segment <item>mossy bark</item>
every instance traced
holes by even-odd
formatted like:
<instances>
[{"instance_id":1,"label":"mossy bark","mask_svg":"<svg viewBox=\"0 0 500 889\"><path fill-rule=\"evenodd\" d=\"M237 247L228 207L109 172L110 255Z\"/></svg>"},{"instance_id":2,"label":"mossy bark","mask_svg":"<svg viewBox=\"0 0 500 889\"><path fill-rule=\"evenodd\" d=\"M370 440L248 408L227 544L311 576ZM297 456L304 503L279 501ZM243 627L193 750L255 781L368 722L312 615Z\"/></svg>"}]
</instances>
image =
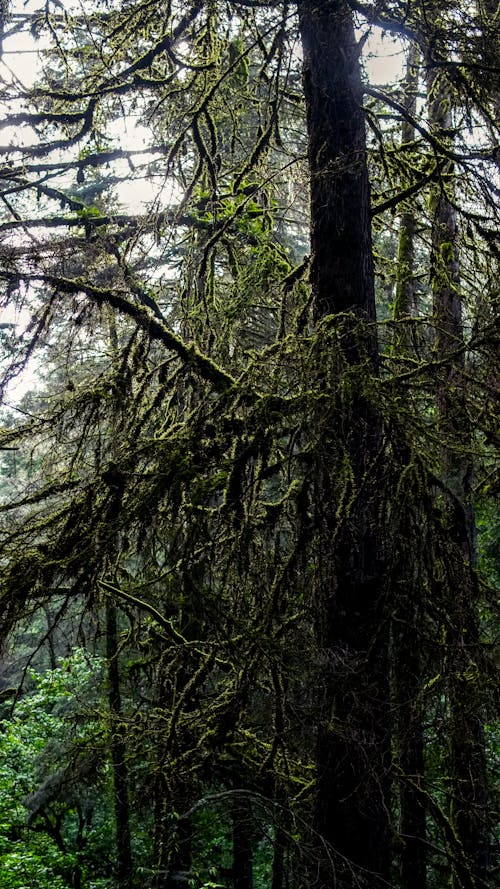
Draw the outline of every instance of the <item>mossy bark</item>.
<instances>
[{"instance_id":1,"label":"mossy bark","mask_svg":"<svg viewBox=\"0 0 500 889\"><path fill-rule=\"evenodd\" d=\"M394 599L391 647L394 704L395 710L395 759L400 778L399 789L399 833L400 837L399 868L402 889L425 889L427 881L426 811L423 803L424 767L424 708L421 691L422 685L421 624L423 619L422 598L422 580L418 575L418 567L408 550L408 543L418 531L414 526L411 515L403 507L398 514L399 527L398 540L401 546L391 573L396 577L405 577L399 585ZM401 215L398 239L397 274L394 307L395 326L393 352L396 359L414 355L411 324L407 323L415 308L415 213L406 206ZM410 116L401 121L401 145L409 145L415 140L415 128L411 118L415 117L419 75L420 52L417 45L412 43L408 51L404 89L404 106ZM411 462L411 454L405 453L405 462Z\"/></svg>"},{"instance_id":2,"label":"mossy bark","mask_svg":"<svg viewBox=\"0 0 500 889\"><path fill-rule=\"evenodd\" d=\"M407 320L414 310L415 296L415 271L414 267L415 249L415 211L405 205L401 214L398 238L397 273L393 314L396 323L394 337L394 351L399 355L411 352L411 329ZM415 44L411 44L408 54L404 87L404 106L411 118L403 118L401 126L401 141L403 146L413 143L415 137L415 128L411 120L415 115L418 86L419 58L419 50ZM402 182L400 186L405 187L406 183Z\"/></svg>"}]
</instances>

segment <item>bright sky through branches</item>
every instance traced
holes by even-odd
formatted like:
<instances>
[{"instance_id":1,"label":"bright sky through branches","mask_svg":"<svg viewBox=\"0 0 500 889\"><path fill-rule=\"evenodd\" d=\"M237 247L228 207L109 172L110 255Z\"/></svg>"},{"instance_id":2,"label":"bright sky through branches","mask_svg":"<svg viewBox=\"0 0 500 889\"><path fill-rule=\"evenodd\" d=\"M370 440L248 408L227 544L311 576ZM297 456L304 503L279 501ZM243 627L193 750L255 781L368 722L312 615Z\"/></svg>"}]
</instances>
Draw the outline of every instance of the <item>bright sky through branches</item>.
<instances>
[{"instance_id":1,"label":"bright sky through branches","mask_svg":"<svg viewBox=\"0 0 500 889\"><path fill-rule=\"evenodd\" d=\"M9 100L9 95L28 91L38 79L42 79L47 59L43 53L49 44L47 36L37 37L35 23L37 15L44 15L48 12L60 16L70 11L81 16L89 14L83 3L52 0L45 6L40 4L40 0L13 0L4 30L3 53L0 63L0 81L4 87L4 101L0 100L5 113L13 113L15 100ZM158 210L174 201L173 183L158 175L145 177L144 169L136 174L125 159L115 165L117 180L113 187L117 203L123 212L145 214ZM402 42L376 28L372 28L363 48L363 60L366 76L373 85L389 84L402 78L403 52ZM147 151L150 134L143 121L130 115L110 122L107 132L109 143L115 147ZM0 142L18 147L36 142L36 135L31 127L2 129ZM30 321L30 312L21 308L7 307L0 311L0 323L16 325L18 336ZM10 389L11 397L17 399L33 385L32 374L25 372L22 380L17 380ZM9 241L13 243L22 236L20 232L10 236ZM147 164L148 159L146 154L140 161ZM359 31L360 39L364 32ZM40 233L42 239L47 235Z\"/></svg>"}]
</instances>

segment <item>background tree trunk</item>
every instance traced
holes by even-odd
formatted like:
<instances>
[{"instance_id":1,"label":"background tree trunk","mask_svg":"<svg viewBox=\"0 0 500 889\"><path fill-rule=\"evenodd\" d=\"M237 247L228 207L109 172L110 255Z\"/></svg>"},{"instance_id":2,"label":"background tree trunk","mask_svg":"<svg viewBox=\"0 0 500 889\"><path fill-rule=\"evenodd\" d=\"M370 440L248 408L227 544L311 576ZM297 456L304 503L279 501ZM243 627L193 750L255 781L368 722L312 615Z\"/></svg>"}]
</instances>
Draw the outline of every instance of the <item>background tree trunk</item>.
<instances>
[{"instance_id":1,"label":"background tree trunk","mask_svg":"<svg viewBox=\"0 0 500 889\"><path fill-rule=\"evenodd\" d=\"M475 574L476 538L472 483L474 466L471 451L471 432L466 403L465 363L456 214L452 201L454 172L452 162L446 161L441 180L435 187L432 199L432 245L431 268L436 350L441 357L450 356L443 375L439 381L436 394L439 427L442 437L443 479L450 493L446 507L449 527L450 551L450 580L448 586L447 670L450 718L449 728L451 821L462 851L454 863L452 884L455 889L472 886L483 887L488 886L487 786L483 724L477 686L474 678L480 658L477 607L478 590ZM429 124L432 132L445 144L453 125L452 103L453 93L445 75L431 66L428 81Z\"/></svg>"},{"instance_id":2,"label":"background tree trunk","mask_svg":"<svg viewBox=\"0 0 500 889\"><path fill-rule=\"evenodd\" d=\"M117 889L128 889L132 884L132 863L129 798L128 793L128 773L126 759L126 746L121 727L122 713L118 659L117 620L116 607L109 599L106 604L106 652L108 664L108 696L111 725L111 756L113 776L117 855L116 862Z\"/></svg>"},{"instance_id":3,"label":"background tree trunk","mask_svg":"<svg viewBox=\"0 0 500 889\"><path fill-rule=\"evenodd\" d=\"M119 650L117 624L117 608L112 598L108 594L105 606L106 638L106 652L108 675L108 698L111 728L111 758L113 778L114 802L117 855L116 862L117 889L129 889L132 885L132 860L130 814L126 741L124 733L119 666ZM109 488L109 501L105 523L105 527L114 528L119 514L123 492L123 480L114 468L115 464L111 462L106 471L107 484ZM109 312L109 343L111 348L113 364L118 365L119 345L116 322L113 315ZM115 574L115 564L120 548L119 534L115 531L111 538L111 551L106 561ZM114 404L112 419L112 429L119 425L119 408ZM114 443L111 444L111 456L116 457Z\"/></svg>"},{"instance_id":4,"label":"background tree trunk","mask_svg":"<svg viewBox=\"0 0 500 889\"><path fill-rule=\"evenodd\" d=\"M415 297L415 271L414 267L415 237L415 210L406 204L401 214L398 239L396 282L394 302L394 319L396 323L394 338L394 346L396 354L403 354L411 350L411 329L407 319L414 309ZM419 50L417 44L413 43L409 46L404 84L404 105L410 116L415 117L419 75ZM401 125L401 139L402 147L411 143L415 140L415 128L411 120L403 118Z\"/></svg>"},{"instance_id":5,"label":"background tree trunk","mask_svg":"<svg viewBox=\"0 0 500 889\"><path fill-rule=\"evenodd\" d=\"M422 697L422 634L424 582L419 571L419 552L409 552L409 540L415 548L421 533L418 523L419 507L409 498L399 511L396 547L397 557L390 572L398 584L395 593L392 627L392 644L391 651L395 714L395 757L400 776L399 805L399 827L401 843L398 862L402 889L425 889L427 882L426 812L423 804L424 758L424 703ZM393 345L393 351L396 359L415 355L412 328L407 319L415 310L415 210L406 204L401 215L398 237L398 245L394 316L396 322ZM419 47L412 42L408 51L404 89L404 105L410 116L415 117L419 77ZM403 118L401 125L401 145L408 145L415 140L415 128L411 120ZM404 462L411 463L411 453L404 453Z\"/></svg>"}]
</instances>

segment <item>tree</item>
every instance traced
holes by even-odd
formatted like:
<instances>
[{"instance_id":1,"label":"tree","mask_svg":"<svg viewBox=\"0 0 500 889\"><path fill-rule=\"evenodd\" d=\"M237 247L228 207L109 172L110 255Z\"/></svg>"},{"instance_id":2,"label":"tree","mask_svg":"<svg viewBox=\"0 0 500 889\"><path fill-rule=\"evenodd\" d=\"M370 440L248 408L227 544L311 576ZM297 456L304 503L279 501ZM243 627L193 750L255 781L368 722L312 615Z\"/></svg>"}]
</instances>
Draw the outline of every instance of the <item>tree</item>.
<instances>
[{"instance_id":1,"label":"tree","mask_svg":"<svg viewBox=\"0 0 500 889\"><path fill-rule=\"evenodd\" d=\"M47 39L51 65L33 88L4 83L9 125L27 130L26 144L1 146L4 213L0 277L6 284L6 303L29 306L31 321L22 337L6 339L6 385L38 354L49 372L44 393L1 438L28 470L2 506L2 627L7 633L23 616L57 600L68 610L74 602L107 626L111 735L121 883L136 880L139 859L151 887L217 879L258 886L265 857L274 846L273 889L308 884L345 886L402 884L444 873L468 884L487 826L482 814L471 842L456 804L474 785L464 777L483 753L480 729L448 784L442 774L447 743L457 750L457 723L442 718L464 681L476 708L463 649L463 620L452 608L458 580L471 627L477 626L479 590L474 573L458 565L453 493L444 467L473 454L477 483L486 488L495 440L490 372L495 336L488 266L496 215L487 173L494 158L491 94L478 83L477 68L491 63L490 39L477 40L483 16L462 7L442 24L432 7L322 0L315 2L173 2L164 8L152 3L97 3L83 14L49 6L19 21ZM479 304L467 306L459 336L424 311L432 292L439 307L438 274L417 308L396 288L396 329L405 329L404 343L385 334L394 321L376 308L376 273L383 268L385 292L413 279L411 255L373 257L372 220L392 231L391 214L403 211L420 264L436 272L451 254L436 225L440 207L424 205L430 189L448 216L463 214L462 267ZM449 83L457 113L450 124L434 115L425 123L407 95L363 83L359 60L370 29L382 27L417 44L427 67ZM143 213L119 206L124 181L158 184ZM486 687L490 670L479 635L473 641L479 681ZM121 131L138 115L145 149L127 145ZM201 813L223 814L223 838ZM152 839L138 859L133 845L149 831ZM153 819L140 807L141 796L153 796ZM462 381L459 406L451 397L458 373ZM461 174L456 194L448 188L455 168ZM305 192L310 191L310 220L304 221Z\"/></svg>"},{"instance_id":2,"label":"tree","mask_svg":"<svg viewBox=\"0 0 500 889\"><path fill-rule=\"evenodd\" d=\"M477 582L474 572L476 564L476 528L472 491L474 468L471 452L471 431L466 405L464 374L465 367L462 301L461 297L456 213L453 205L454 179L452 162L445 160L441 180L434 188L432 198L432 235L431 268L437 351L450 358L436 391L439 430L444 440L442 459L444 479L451 501L448 505L450 516L449 532L451 545L456 547L460 555L454 559L462 563L460 585L449 604L449 648L452 653L449 670L450 730L451 819L463 858L456 860L452 886L486 885L488 868L487 794L484 737L479 698L473 684L465 678L471 667L481 656L478 645ZM431 67L428 85L430 129L446 144L453 127L453 93L444 76Z\"/></svg>"},{"instance_id":3,"label":"tree","mask_svg":"<svg viewBox=\"0 0 500 889\"><path fill-rule=\"evenodd\" d=\"M389 856L387 808L390 761L385 573L379 529L380 503L373 497L373 466L381 446L381 418L374 412L370 390L377 363L374 280L370 220L370 196L365 144L365 130L358 51L351 13L346 3L299 4L299 16L304 58L304 88L308 122L311 199L311 283L314 319L336 327L336 352L322 354L326 393L335 400L339 374L351 372L356 389L341 397L330 417L334 428L324 427L325 442L315 468L314 495L319 546L316 573L317 641L325 661L325 719L318 728L317 770L318 780L315 827L329 853L319 869L319 886L328 885L337 871L341 886L352 878L363 881L368 872L372 883L389 878ZM344 473L350 504L339 518L338 470ZM335 427L341 419L340 443Z\"/></svg>"}]
</instances>

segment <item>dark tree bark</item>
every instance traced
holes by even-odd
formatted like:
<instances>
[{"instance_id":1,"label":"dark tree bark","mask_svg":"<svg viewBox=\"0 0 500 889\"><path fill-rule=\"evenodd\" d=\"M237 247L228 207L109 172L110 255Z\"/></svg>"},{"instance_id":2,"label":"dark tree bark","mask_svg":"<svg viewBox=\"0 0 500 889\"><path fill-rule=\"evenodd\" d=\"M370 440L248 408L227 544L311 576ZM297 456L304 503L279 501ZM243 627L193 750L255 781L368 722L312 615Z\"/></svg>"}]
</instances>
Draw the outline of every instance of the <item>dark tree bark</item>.
<instances>
[{"instance_id":1,"label":"dark tree bark","mask_svg":"<svg viewBox=\"0 0 500 889\"><path fill-rule=\"evenodd\" d=\"M376 887L389 877L389 781L390 761L387 638L383 545L379 528L381 488L373 474L381 444L381 424L369 398L370 380L377 370L377 348L369 191L359 58L350 8L343 0L299 3L299 17L304 56L304 90L307 111L311 197L311 277L314 319L319 328L325 322L339 325L340 365L358 381L346 396L339 395L323 445L316 462L316 524L319 541L316 574L317 642L323 664L324 698L317 736L317 787L314 826L318 855L317 871L310 876L317 887ZM353 495L347 513L339 518L338 460L334 453L340 446L343 462L348 462ZM337 372L339 355L325 355L325 378Z\"/></svg>"},{"instance_id":2,"label":"dark tree bark","mask_svg":"<svg viewBox=\"0 0 500 889\"><path fill-rule=\"evenodd\" d=\"M191 878L192 860L192 825L189 818L179 819L176 832L172 839L172 828L170 828L170 836L169 838L171 847L168 862L168 871L164 884L165 889L183 889L183 887L188 887Z\"/></svg>"},{"instance_id":3,"label":"dark tree bark","mask_svg":"<svg viewBox=\"0 0 500 889\"><path fill-rule=\"evenodd\" d=\"M424 785L424 703L422 697L423 676L422 665L422 629L424 618L422 603L423 583L418 570L412 572L412 558L407 544L421 533L412 522L405 522L405 516L400 514L400 533L405 544L394 568L398 571L397 576L403 579L398 586L393 617L392 644L392 667L394 679L395 731L395 755L399 776L400 840L399 869L402 889L425 889L427 882L427 848L426 817Z\"/></svg>"},{"instance_id":4,"label":"dark tree bark","mask_svg":"<svg viewBox=\"0 0 500 889\"><path fill-rule=\"evenodd\" d=\"M276 828L273 853L272 878L271 889L283 889L285 882L285 858L287 847L287 836L279 825Z\"/></svg>"},{"instance_id":5,"label":"dark tree bark","mask_svg":"<svg viewBox=\"0 0 500 889\"><path fill-rule=\"evenodd\" d=\"M311 280L314 302L314 317L317 322L331 314L352 313L366 321L375 322L375 304L370 213L370 191L366 158L366 138L359 61L359 49L356 43L350 8L343 0L323 0L319 2L307 2L299 2L299 18L304 57L303 77L308 127L308 150L311 198ZM378 353L375 329L364 326L370 356L374 362ZM353 362L360 356L356 348L348 355Z\"/></svg>"},{"instance_id":6,"label":"dark tree bark","mask_svg":"<svg viewBox=\"0 0 500 889\"><path fill-rule=\"evenodd\" d=\"M446 506L450 547L450 575L445 606L447 613L447 664L449 707L450 817L460 851L454 856L452 882L453 889L482 888L488 886L488 858L487 785L483 720L477 684L469 678L481 659L477 612L478 589L475 573L476 551L475 519L472 486L474 468L471 450L471 431L466 402L465 364L456 215L452 199L454 173L452 163L448 161L444 167L441 181L436 185L432 198L432 243L431 266L436 349L441 357L449 357L444 374L438 382L436 393L439 426L442 439L443 480L450 493ZM445 75L431 68L428 84L429 121L431 130L443 143L453 128L452 89L447 83Z\"/></svg>"},{"instance_id":7,"label":"dark tree bark","mask_svg":"<svg viewBox=\"0 0 500 889\"><path fill-rule=\"evenodd\" d=\"M285 889L290 883L290 837L293 832L288 798L280 781L275 781L273 796L276 806L274 833L271 889ZM279 730L284 731L283 720L278 721Z\"/></svg>"},{"instance_id":8,"label":"dark tree bark","mask_svg":"<svg viewBox=\"0 0 500 889\"><path fill-rule=\"evenodd\" d=\"M253 889L253 836L254 830L252 808L250 798L243 796L236 794L232 806L233 846L233 881L234 889Z\"/></svg>"}]
</instances>

